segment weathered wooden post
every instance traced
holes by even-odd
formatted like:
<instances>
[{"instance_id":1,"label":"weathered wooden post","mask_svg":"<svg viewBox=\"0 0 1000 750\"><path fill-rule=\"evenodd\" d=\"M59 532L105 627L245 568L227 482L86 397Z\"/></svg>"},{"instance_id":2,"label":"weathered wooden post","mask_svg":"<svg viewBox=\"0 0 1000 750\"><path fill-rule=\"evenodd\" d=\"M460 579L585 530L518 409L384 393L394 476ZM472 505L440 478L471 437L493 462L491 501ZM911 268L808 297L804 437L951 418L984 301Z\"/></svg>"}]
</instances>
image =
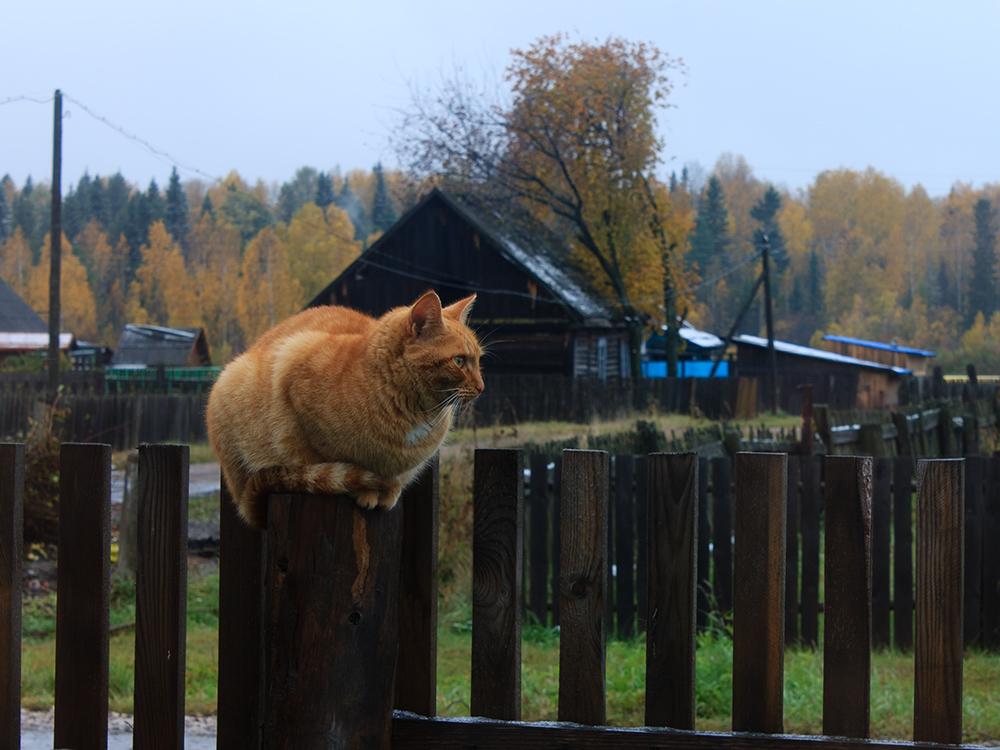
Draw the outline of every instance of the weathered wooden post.
<instances>
[{"instance_id":1,"label":"weathered wooden post","mask_svg":"<svg viewBox=\"0 0 1000 750\"><path fill-rule=\"evenodd\" d=\"M262 743L263 750L389 750L391 742L391 725L397 652L398 589L403 509L362 511L352 498L311 495L275 495L270 500L267 539L265 634L264 638L266 681Z\"/></svg>"}]
</instances>

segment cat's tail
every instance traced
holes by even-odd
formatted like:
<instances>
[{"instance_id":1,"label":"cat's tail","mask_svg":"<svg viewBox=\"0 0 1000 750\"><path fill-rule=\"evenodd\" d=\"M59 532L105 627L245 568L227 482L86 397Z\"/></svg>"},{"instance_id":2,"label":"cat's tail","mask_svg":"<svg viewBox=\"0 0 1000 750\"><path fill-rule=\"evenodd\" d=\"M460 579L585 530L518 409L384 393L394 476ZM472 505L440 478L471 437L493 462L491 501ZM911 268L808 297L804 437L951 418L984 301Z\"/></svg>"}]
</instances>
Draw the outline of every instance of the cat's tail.
<instances>
[{"instance_id":1,"label":"cat's tail","mask_svg":"<svg viewBox=\"0 0 1000 750\"><path fill-rule=\"evenodd\" d=\"M267 499L272 494L320 494L335 495L346 494L356 498L361 507L371 509L379 505L390 508L394 505L401 491L401 483L394 479L387 479L349 463L336 462L297 466L274 466L261 469L250 476L245 487L238 509L241 516L254 527L263 530L267 529Z\"/></svg>"}]
</instances>

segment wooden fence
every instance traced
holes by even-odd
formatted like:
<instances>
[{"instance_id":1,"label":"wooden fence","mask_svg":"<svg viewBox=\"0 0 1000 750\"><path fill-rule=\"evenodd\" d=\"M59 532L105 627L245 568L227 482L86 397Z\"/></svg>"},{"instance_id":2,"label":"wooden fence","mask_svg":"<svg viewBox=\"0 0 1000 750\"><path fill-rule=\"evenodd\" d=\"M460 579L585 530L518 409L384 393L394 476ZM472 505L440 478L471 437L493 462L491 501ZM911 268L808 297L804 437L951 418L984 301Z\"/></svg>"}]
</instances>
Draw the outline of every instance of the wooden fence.
<instances>
[{"instance_id":1,"label":"wooden fence","mask_svg":"<svg viewBox=\"0 0 1000 750\"><path fill-rule=\"evenodd\" d=\"M869 733L870 671L874 601L879 477L872 458L829 457L825 466L826 543L823 731L827 738L782 736L789 461L782 454L739 454L733 466L733 729L737 734L695 733L694 677L701 483L697 454L653 454L646 460L647 565L646 589L646 724L660 729L605 728L605 664L611 462L608 453L568 450L561 459L559 723L519 723L521 592L524 508L523 453L479 450L475 458L472 665L471 719L436 719L437 473L428 471L393 511L362 512L351 499L287 495L272 497L266 535L240 524L223 492L220 588L218 747L227 750L339 748L632 748L671 747L897 748L961 742L963 570L969 547L964 537L965 461L921 461L916 490L915 744L859 741ZM83 750L107 747L110 446L65 444L61 461L61 530L57 614L55 746ZM138 749L183 747L187 450L184 446L142 446L139 450L140 515L138 544L134 745ZM24 447L0 445L0 743L19 748L21 525Z\"/></svg>"},{"instance_id":2,"label":"wooden fence","mask_svg":"<svg viewBox=\"0 0 1000 750\"><path fill-rule=\"evenodd\" d=\"M907 457L873 459L872 640L875 647L913 648L914 516L915 464ZM627 639L646 630L648 570L646 544L648 460L645 456L615 455L611 461L607 543L610 570L604 599L607 632ZM819 642L819 623L826 606L822 598L821 548L826 520L824 501L824 457L792 455L787 458L785 641L815 647ZM1000 457L971 456L965 459L965 560L964 643L967 648L1000 649L1000 546L992 543L1000 534ZM732 457L698 458L697 627L728 626L734 603L733 561L734 469ZM527 457L526 497L524 507L524 607L529 622L559 625L560 535L559 527L562 457L537 454Z\"/></svg>"}]
</instances>

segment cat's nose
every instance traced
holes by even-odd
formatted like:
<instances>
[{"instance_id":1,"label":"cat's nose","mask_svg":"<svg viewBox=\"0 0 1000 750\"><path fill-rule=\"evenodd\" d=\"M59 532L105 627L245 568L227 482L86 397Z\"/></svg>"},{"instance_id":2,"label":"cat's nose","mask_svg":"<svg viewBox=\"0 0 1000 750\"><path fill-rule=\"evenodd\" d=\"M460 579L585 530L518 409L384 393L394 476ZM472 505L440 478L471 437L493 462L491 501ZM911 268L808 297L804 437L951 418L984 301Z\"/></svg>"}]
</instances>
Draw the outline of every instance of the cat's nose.
<instances>
[{"instance_id":1,"label":"cat's nose","mask_svg":"<svg viewBox=\"0 0 1000 750\"><path fill-rule=\"evenodd\" d=\"M474 384L479 394L483 393L485 389L484 383L481 377L477 377Z\"/></svg>"}]
</instances>

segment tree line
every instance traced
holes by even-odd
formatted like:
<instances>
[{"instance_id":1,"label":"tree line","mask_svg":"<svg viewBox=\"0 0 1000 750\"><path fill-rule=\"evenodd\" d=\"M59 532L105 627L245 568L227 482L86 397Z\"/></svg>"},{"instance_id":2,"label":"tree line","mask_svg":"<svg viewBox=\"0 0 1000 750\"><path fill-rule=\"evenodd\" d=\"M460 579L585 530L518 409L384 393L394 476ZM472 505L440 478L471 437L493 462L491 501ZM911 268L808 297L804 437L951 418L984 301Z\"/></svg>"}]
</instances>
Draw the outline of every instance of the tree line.
<instances>
[{"instance_id":1,"label":"tree line","mask_svg":"<svg viewBox=\"0 0 1000 750\"><path fill-rule=\"evenodd\" d=\"M506 101L456 76L429 90L415 90L390 138L403 170L356 170L344 175L303 167L284 185L248 184L235 171L217 184L180 180L175 170L162 194L154 181L144 190L116 176L82 176L63 201L63 330L113 346L125 322L205 327L219 363L246 346L267 328L303 307L432 184L494 204L504 216L543 224L570 245L572 261L619 312L629 329L634 372L643 335L666 325L668 341L678 342L677 320L723 335L740 319L737 332L763 333L762 295L748 303L758 284L763 246L769 247L776 337L820 347L823 334L838 334L934 350L945 368L960 370L970 361L984 371L1000 371L1000 297L997 290L997 209L1000 185L955 184L946 197L931 197L919 185L907 191L897 180L874 169L821 171L807 188L793 192L758 179L744 158L726 153L707 174L696 164L665 178L656 116L667 109L674 77L684 73L684 64L649 45L613 38L599 44L556 35L511 53ZM47 306L49 188L28 180L19 187L7 176L0 183L0 275L41 314Z\"/></svg>"},{"instance_id":2,"label":"tree line","mask_svg":"<svg viewBox=\"0 0 1000 750\"><path fill-rule=\"evenodd\" d=\"M235 171L213 186L196 179L182 183L175 169L164 192L153 180L145 190L128 183L119 173L108 177L83 175L63 199L62 329L73 332L79 339L114 346L125 323L206 327L215 361L223 362L273 325L300 309L397 219L399 202L407 200L408 182L397 172L388 172L377 164L372 171L355 170L345 175L304 167L282 186L248 185ZM0 276L40 314L47 316L51 189L46 184L33 184L30 176L20 188L6 175L0 183Z\"/></svg>"}]
</instances>

